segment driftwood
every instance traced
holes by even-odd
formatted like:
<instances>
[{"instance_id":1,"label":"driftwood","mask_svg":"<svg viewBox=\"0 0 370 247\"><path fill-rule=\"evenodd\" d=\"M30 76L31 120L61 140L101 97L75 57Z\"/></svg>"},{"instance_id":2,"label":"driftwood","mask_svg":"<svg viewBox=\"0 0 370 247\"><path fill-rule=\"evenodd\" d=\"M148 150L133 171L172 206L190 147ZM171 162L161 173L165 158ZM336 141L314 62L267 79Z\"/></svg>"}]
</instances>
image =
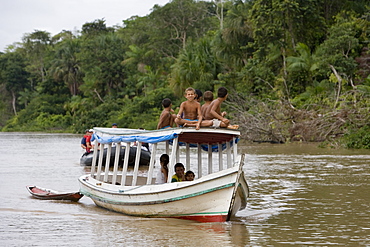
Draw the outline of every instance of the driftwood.
<instances>
[{"instance_id":1,"label":"driftwood","mask_svg":"<svg viewBox=\"0 0 370 247\"><path fill-rule=\"evenodd\" d=\"M264 102L251 99L247 99L234 95L229 97L229 101L225 102L233 113L230 117L232 124L239 124L243 139L253 142L259 142L282 143L293 141L316 142L321 142L334 139L342 136L346 131L348 124L364 126L369 120L366 108L362 110L350 108L334 109L331 108L315 110L296 109L291 107L291 104L281 101Z\"/></svg>"}]
</instances>

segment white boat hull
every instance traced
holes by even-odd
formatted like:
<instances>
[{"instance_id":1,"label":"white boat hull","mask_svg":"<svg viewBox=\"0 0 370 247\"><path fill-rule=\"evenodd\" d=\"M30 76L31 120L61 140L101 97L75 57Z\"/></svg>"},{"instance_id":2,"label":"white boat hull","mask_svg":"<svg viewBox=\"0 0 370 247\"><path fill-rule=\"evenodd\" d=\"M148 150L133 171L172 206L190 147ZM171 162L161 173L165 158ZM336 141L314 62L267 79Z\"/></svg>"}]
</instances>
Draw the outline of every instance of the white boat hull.
<instances>
[{"instance_id":1,"label":"white boat hull","mask_svg":"<svg viewBox=\"0 0 370 247\"><path fill-rule=\"evenodd\" d=\"M89 176L85 175L79 178L80 185L80 193L91 198L98 206L128 215L147 217L170 217L195 220L203 222L222 222L228 220L235 215L238 210L245 208L246 204L246 199L249 193L247 183L240 166L231 168L208 175L194 181L162 184L156 185L128 186L119 186L101 182Z\"/></svg>"}]
</instances>

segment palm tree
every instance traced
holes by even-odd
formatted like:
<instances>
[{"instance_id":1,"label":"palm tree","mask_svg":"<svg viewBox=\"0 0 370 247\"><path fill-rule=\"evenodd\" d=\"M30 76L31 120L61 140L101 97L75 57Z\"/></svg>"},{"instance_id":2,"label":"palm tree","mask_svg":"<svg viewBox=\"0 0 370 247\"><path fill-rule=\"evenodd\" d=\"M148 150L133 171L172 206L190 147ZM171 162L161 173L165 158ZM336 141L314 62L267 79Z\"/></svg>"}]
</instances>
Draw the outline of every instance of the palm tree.
<instances>
[{"instance_id":1,"label":"palm tree","mask_svg":"<svg viewBox=\"0 0 370 247\"><path fill-rule=\"evenodd\" d=\"M302 43L298 43L296 47L297 53L298 51L298 56L291 56L287 57L287 64L288 62L287 70L293 72L300 72L305 75L307 79L310 83L311 86L313 82L313 73L318 67L315 56L312 54L308 46Z\"/></svg>"},{"instance_id":2,"label":"palm tree","mask_svg":"<svg viewBox=\"0 0 370 247\"><path fill-rule=\"evenodd\" d=\"M247 63L247 59L251 56L251 53L246 49L249 42L253 42L253 32L252 25L248 17L248 4L239 2L241 3L233 5L230 9L224 21L224 26L216 37L214 44L214 49L218 58L223 61L227 69L230 70L241 68Z\"/></svg>"},{"instance_id":3,"label":"palm tree","mask_svg":"<svg viewBox=\"0 0 370 247\"><path fill-rule=\"evenodd\" d=\"M76 96L79 91L79 87L82 82L82 78L83 74L82 74L80 66L80 62L77 56L80 48L79 40L75 39L69 39L62 42L60 46L56 51L55 55L56 59L54 60L51 68L51 72L55 79L63 80L68 87L70 91L71 95Z\"/></svg>"},{"instance_id":4,"label":"palm tree","mask_svg":"<svg viewBox=\"0 0 370 247\"><path fill-rule=\"evenodd\" d=\"M206 37L202 39L195 43L190 43L185 49L181 51L176 62L172 67L171 78L171 85L177 95L181 95L185 88L196 85L197 86L202 85L203 89L212 89L213 85L212 84L213 80L217 79L217 75L220 73L219 68L220 67L211 48L211 37Z\"/></svg>"}]
</instances>

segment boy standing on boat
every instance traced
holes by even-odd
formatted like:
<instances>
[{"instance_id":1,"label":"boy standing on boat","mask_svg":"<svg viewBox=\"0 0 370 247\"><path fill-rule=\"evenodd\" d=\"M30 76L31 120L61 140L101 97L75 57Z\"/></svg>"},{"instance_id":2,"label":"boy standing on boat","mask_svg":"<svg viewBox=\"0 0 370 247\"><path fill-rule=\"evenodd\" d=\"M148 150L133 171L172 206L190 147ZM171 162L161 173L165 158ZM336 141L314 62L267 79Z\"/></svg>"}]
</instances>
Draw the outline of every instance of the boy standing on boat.
<instances>
[{"instance_id":1,"label":"boy standing on boat","mask_svg":"<svg viewBox=\"0 0 370 247\"><path fill-rule=\"evenodd\" d=\"M174 120L176 117L176 115L175 114L171 114L174 112L172 108L172 103L170 99L169 98L165 98L162 102L162 105L164 108L160 116L159 123L158 121L157 129L161 129L172 128L173 124L174 124Z\"/></svg>"},{"instance_id":2,"label":"boy standing on boat","mask_svg":"<svg viewBox=\"0 0 370 247\"><path fill-rule=\"evenodd\" d=\"M179 112L175 121L176 124L181 126L182 124L184 127L188 124L192 125L193 126L194 124L197 130L202 126L204 127L213 125L210 121L205 121L201 122L203 117L201 111L200 103L195 100L196 94L194 89L190 87L185 90L185 96L187 100L181 103Z\"/></svg>"}]
</instances>

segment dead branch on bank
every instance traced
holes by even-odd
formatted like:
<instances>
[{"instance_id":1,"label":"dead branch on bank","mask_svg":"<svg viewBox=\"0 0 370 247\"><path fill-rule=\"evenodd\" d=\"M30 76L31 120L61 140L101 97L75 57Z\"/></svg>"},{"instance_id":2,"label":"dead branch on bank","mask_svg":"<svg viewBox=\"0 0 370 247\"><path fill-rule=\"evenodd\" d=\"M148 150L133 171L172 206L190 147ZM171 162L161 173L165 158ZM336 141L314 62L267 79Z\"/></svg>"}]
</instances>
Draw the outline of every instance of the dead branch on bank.
<instances>
[{"instance_id":1,"label":"dead branch on bank","mask_svg":"<svg viewBox=\"0 0 370 247\"><path fill-rule=\"evenodd\" d=\"M242 131L243 139L254 142L261 142L282 143L291 141L320 142L334 139L343 136L348 125L355 123L360 126L366 123L368 117L364 115L365 108L363 111L356 109L344 108L339 110L335 109L306 110L304 109L292 109L289 104L279 100L275 101L265 102L259 101L251 98L247 99L236 95L231 95L227 103L228 107L235 113L231 115L232 123L239 124Z\"/></svg>"}]
</instances>

